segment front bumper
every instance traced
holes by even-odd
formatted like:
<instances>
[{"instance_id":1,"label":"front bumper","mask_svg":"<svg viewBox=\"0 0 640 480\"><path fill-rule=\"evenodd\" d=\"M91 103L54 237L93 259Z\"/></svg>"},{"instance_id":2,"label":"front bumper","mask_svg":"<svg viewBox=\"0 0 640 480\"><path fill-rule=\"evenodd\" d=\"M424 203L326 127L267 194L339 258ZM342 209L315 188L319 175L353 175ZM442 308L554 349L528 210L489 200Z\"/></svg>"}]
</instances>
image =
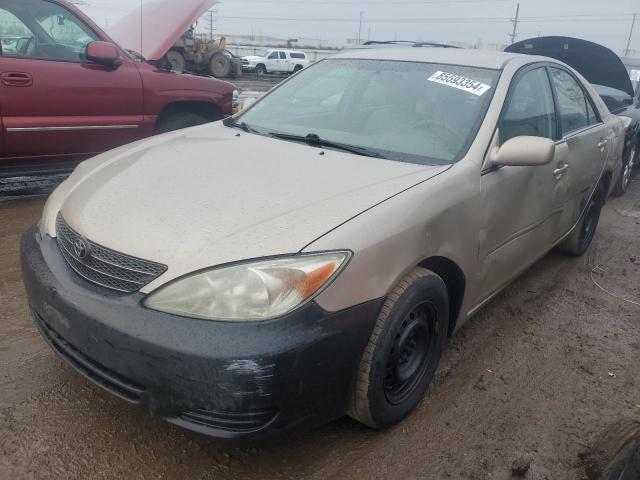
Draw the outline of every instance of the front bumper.
<instances>
[{"instance_id":1,"label":"front bumper","mask_svg":"<svg viewBox=\"0 0 640 480\"><path fill-rule=\"evenodd\" d=\"M373 328L382 300L372 301L341 312L326 312L313 302L286 317L266 322L245 323L215 322L185 318L153 311L142 307L143 294L120 294L94 285L82 279L67 266L54 239L40 236L32 228L22 238L21 251L24 281L35 322L46 341L65 361L95 384L159 417L185 428L220 438L260 437L300 428L309 428L343 416L347 410L350 389L362 353Z\"/></svg>"}]
</instances>

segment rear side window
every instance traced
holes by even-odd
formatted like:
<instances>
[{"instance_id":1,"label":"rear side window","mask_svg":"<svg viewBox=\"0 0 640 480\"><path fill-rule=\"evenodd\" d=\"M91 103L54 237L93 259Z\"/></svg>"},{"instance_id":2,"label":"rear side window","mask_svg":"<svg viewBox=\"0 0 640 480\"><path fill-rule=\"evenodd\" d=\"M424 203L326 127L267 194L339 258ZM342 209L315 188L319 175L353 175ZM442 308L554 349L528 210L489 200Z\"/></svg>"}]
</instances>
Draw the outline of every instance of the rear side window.
<instances>
[{"instance_id":1,"label":"rear side window","mask_svg":"<svg viewBox=\"0 0 640 480\"><path fill-rule=\"evenodd\" d=\"M280 51L279 53L280 59L287 59L287 57L286 52Z\"/></svg>"},{"instance_id":2,"label":"rear side window","mask_svg":"<svg viewBox=\"0 0 640 480\"><path fill-rule=\"evenodd\" d=\"M292 53L290 54L291 58L300 59L305 59L306 57L304 53Z\"/></svg>"},{"instance_id":3,"label":"rear side window","mask_svg":"<svg viewBox=\"0 0 640 480\"><path fill-rule=\"evenodd\" d=\"M589 125L594 125L600 123L600 120L594 110L590 101L587 98L586 104L587 102L587 110L589 121Z\"/></svg>"},{"instance_id":4,"label":"rear side window","mask_svg":"<svg viewBox=\"0 0 640 480\"><path fill-rule=\"evenodd\" d=\"M588 109L589 103L583 89L574 77L564 70L556 68L551 68L550 71L554 86L557 94L560 118L563 136L587 127L590 125L590 113ZM594 118L595 113L591 112Z\"/></svg>"},{"instance_id":5,"label":"rear side window","mask_svg":"<svg viewBox=\"0 0 640 480\"><path fill-rule=\"evenodd\" d=\"M519 78L510 96L508 107L499 126L501 144L515 137L522 136L531 136L555 139L557 131L555 109L550 82L545 68L541 67L527 72Z\"/></svg>"}]
</instances>

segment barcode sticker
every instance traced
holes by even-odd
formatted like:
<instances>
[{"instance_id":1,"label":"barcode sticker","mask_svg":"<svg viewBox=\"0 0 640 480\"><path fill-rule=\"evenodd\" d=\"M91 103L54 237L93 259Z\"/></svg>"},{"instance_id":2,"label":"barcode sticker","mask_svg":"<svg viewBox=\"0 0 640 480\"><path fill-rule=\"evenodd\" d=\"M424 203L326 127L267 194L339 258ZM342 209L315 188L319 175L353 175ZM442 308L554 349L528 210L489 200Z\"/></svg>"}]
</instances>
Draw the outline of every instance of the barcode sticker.
<instances>
[{"instance_id":1,"label":"barcode sticker","mask_svg":"<svg viewBox=\"0 0 640 480\"><path fill-rule=\"evenodd\" d=\"M478 96L482 96L492 87L483 83L460 75L437 71L428 79L430 81L455 88Z\"/></svg>"}]
</instances>

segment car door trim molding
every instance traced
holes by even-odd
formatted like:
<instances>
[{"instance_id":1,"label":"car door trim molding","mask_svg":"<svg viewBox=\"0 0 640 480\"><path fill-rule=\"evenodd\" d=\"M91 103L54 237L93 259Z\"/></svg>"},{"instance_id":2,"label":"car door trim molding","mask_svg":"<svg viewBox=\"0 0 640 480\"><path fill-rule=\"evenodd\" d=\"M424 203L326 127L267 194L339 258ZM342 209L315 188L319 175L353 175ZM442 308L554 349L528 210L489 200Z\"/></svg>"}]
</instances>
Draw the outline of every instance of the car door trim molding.
<instances>
[{"instance_id":1,"label":"car door trim molding","mask_svg":"<svg viewBox=\"0 0 640 480\"><path fill-rule=\"evenodd\" d=\"M7 132L12 133L44 132L61 131L73 131L96 130L128 129L138 129L140 125L128 124L126 125L97 125L75 126L55 126L33 127L13 127L7 128Z\"/></svg>"}]
</instances>

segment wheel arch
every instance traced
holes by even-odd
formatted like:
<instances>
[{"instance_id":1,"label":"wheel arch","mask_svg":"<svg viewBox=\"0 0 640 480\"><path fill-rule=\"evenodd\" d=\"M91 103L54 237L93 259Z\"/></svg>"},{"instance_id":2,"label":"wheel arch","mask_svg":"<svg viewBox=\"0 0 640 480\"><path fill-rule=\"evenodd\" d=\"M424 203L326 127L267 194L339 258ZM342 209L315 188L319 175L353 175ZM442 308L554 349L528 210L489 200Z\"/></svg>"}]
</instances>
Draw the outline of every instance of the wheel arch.
<instances>
[{"instance_id":1,"label":"wheel arch","mask_svg":"<svg viewBox=\"0 0 640 480\"><path fill-rule=\"evenodd\" d=\"M180 113L193 113L201 116L212 122L224 118L222 111L216 103L204 101L180 101L176 102L172 102L164 106L157 118L155 128L157 129L158 125L160 125L162 121L171 116Z\"/></svg>"},{"instance_id":2,"label":"wheel arch","mask_svg":"<svg viewBox=\"0 0 640 480\"><path fill-rule=\"evenodd\" d=\"M451 335L455 329L461 310L466 288L466 278L464 272L455 262L448 258L441 256L434 256L421 261L417 266L424 268L433 272L442 278L446 286L449 297L449 329L448 334Z\"/></svg>"}]
</instances>

